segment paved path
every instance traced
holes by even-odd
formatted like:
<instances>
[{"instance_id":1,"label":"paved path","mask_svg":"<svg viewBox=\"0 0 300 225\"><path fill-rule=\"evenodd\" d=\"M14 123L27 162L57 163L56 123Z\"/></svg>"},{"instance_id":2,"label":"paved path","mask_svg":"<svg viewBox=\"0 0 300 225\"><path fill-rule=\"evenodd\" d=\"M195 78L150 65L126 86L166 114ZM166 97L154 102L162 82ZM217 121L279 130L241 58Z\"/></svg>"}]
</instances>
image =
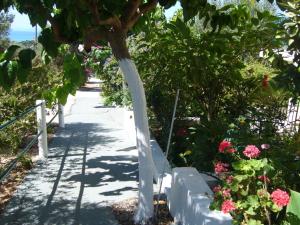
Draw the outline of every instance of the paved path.
<instances>
[{"instance_id":1,"label":"paved path","mask_svg":"<svg viewBox=\"0 0 300 225\"><path fill-rule=\"evenodd\" d=\"M65 118L66 128L58 132L50 144L48 161L34 168L26 178L24 182L18 189L0 220L0 224L18 225L31 224L59 224L66 225L70 224L103 225L118 225L108 206L114 202L137 196L137 176L138 172L137 157L137 151L128 137L122 126L122 109L104 107L99 101L99 89L93 89L84 89L77 92L76 101L72 108L71 114Z\"/></svg>"}]
</instances>

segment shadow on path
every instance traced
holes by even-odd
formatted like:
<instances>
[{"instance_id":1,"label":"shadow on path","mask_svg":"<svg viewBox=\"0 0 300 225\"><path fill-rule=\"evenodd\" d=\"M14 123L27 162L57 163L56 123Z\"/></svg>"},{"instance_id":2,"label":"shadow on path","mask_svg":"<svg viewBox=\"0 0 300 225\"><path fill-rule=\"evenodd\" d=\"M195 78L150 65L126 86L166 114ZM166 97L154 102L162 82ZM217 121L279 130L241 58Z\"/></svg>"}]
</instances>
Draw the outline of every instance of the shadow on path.
<instances>
[{"instance_id":1,"label":"shadow on path","mask_svg":"<svg viewBox=\"0 0 300 225\"><path fill-rule=\"evenodd\" d=\"M0 218L0 224L14 224L18 225L29 224L60 224L65 225L70 224L103 225L118 224L112 214L109 206L114 202L119 201L136 196L137 192L138 169L136 149L131 144L128 140L127 134L121 129L114 128L104 117L102 121L99 117L97 123L74 123L73 121L67 124L65 129L58 132L51 143L49 149L49 157L46 163L37 165L26 177L7 207L4 213ZM104 109L98 108L99 112ZM106 110L115 110L104 108Z\"/></svg>"}]
</instances>

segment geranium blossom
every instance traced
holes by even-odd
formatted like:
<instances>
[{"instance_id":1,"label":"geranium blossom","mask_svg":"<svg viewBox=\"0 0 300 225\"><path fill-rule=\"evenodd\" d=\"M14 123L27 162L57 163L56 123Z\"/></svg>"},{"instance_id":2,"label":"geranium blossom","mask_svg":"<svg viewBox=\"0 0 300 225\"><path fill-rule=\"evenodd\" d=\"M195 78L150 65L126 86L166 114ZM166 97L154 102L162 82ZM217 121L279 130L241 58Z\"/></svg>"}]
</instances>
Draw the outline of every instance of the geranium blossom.
<instances>
[{"instance_id":1,"label":"geranium blossom","mask_svg":"<svg viewBox=\"0 0 300 225\"><path fill-rule=\"evenodd\" d=\"M219 152L224 153L225 151L226 150L233 147L232 146L232 145L230 141L224 140L220 143L219 148Z\"/></svg>"},{"instance_id":2,"label":"geranium blossom","mask_svg":"<svg viewBox=\"0 0 300 225\"><path fill-rule=\"evenodd\" d=\"M220 189L222 189L220 185L217 186L216 185L213 189L213 192L216 193L220 191L222 190Z\"/></svg>"},{"instance_id":3,"label":"geranium blossom","mask_svg":"<svg viewBox=\"0 0 300 225\"><path fill-rule=\"evenodd\" d=\"M229 164L224 163L220 162L217 162L215 165L214 169L216 174L219 174L224 172L228 172L228 170Z\"/></svg>"},{"instance_id":4,"label":"geranium blossom","mask_svg":"<svg viewBox=\"0 0 300 225\"><path fill-rule=\"evenodd\" d=\"M276 189L276 190L272 192L271 197L273 202L280 207L282 207L288 205L290 198L287 192L283 191L279 189Z\"/></svg>"},{"instance_id":5,"label":"geranium blossom","mask_svg":"<svg viewBox=\"0 0 300 225\"><path fill-rule=\"evenodd\" d=\"M226 182L227 184L231 184L233 181L234 177L231 175L226 178Z\"/></svg>"},{"instance_id":6,"label":"geranium blossom","mask_svg":"<svg viewBox=\"0 0 300 225\"><path fill-rule=\"evenodd\" d=\"M260 154L261 153L259 149L254 145L248 145L243 152L244 155L250 158L257 158Z\"/></svg>"},{"instance_id":7,"label":"geranium blossom","mask_svg":"<svg viewBox=\"0 0 300 225\"><path fill-rule=\"evenodd\" d=\"M221 210L223 213L228 213L236 209L236 208L233 201L229 200L226 200L222 203Z\"/></svg>"},{"instance_id":8,"label":"geranium blossom","mask_svg":"<svg viewBox=\"0 0 300 225\"><path fill-rule=\"evenodd\" d=\"M222 190L222 195L225 199L226 198L231 196L231 192L230 194L231 190L229 189L226 189Z\"/></svg>"}]
</instances>

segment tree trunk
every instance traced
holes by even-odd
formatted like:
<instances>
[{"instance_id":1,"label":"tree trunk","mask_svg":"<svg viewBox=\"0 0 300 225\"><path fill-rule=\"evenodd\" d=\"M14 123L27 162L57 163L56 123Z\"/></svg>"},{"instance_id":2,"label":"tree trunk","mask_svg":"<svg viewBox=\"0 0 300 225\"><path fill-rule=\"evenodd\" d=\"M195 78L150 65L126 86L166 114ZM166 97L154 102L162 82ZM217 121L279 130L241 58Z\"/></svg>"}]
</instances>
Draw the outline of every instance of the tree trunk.
<instances>
[{"instance_id":1,"label":"tree trunk","mask_svg":"<svg viewBox=\"0 0 300 225\"><path fill-rule=\"evenodd\" d=\"M131 59L127 48L125 38L119 35L115 36L109 41L114 54L124 75L125 80L127 83L132 98L134 115L136 130L139 167L139 190L138 207L135 216L135 221L136 223L148 221L153 215L153 165L152 152L150 146L150 135L148 122L146 100L144 88L135 64Z\"/></svg>"}]
</instances>

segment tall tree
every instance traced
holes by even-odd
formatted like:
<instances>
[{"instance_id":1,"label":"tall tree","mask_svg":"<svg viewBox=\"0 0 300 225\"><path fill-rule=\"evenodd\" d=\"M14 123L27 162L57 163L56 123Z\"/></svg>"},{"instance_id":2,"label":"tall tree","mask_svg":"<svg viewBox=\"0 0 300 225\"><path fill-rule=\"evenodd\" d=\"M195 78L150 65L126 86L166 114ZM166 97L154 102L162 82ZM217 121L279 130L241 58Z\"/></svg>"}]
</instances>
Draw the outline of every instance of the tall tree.
<instances>
[{"instance_id":1,"label":"tall tree","mask_svg":"<svg viewBox=\"0 0 300 225\"><path fill-rule=\"evenodd\" d=\"M8 36L10 27L12 22L13 22L14 16L11 14L6 13L3 11L1 11L0 14L0 51L6 48L9 44L9 40Z\"/></svg>"},{"instance_id":2,"label":"tall tree","mask_svg":"<svg viewBox=\"0 0 300 225\"><path fill-rule=\"evenodd\" d=\"M0 9L7 9L11 6L16 7L19 12L28 14L32 25L38 24L42 29L41 35L39 41L50 56L54 56L58 53L58 47L62 44L73 44L83 43L86 51L89 51L96 42L109 43L113 53L117 60L127 82L132 96L137 134L137 146L139 154L139 198L138 209L135 216L136 222L140 221L144 221L152 217L153 213L153 161L150 147L148 121L147 116L145 95L143 85L135 65L130 56L126 43L126 39L128 35L129 31L140 31L141 26L147 27L147 16L151 10L155 9L159 4L166 8L173 6L178 0L79 0L75 2L71 0L4 0L0 2ZM205 0L180 0L186 21L200 13L200 17L206 17L212 21L213 27L217 28L218 23L222 23L219 27L229 24L231 19L222 12L214 15L218 10ZM226 20L222 19L225 15Z\"/></svg>"}]
</instances>

